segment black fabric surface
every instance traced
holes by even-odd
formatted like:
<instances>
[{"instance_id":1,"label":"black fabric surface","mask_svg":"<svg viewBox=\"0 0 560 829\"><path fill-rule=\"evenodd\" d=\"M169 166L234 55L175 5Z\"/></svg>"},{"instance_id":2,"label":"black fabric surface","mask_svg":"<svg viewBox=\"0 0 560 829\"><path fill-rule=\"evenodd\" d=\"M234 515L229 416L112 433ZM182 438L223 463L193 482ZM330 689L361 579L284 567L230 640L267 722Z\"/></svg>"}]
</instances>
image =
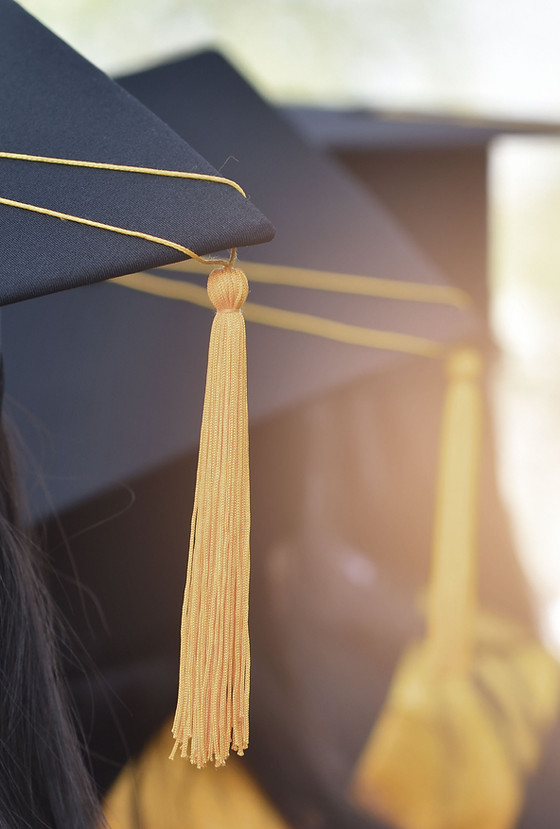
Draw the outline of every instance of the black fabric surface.
<instances>
[{"instance_id":1,"label":"black fabric surface","mask_svg":"<svg viewBox=\"0 0 560 829\"><path fill-rule=\"evenodd\" d=\"M53 157L216 174L214 169L148 110L41 25L12 0L0 0L0 150ZM183 245L199 254L270 240L273 232L270 224L254 206L231 187L219 184L0 159L0 196L166 238ZM156 244L6 206L0 204L0 305L186 258L179 253ZM197 118L196 108L190 108L193 120Z\"/></svg>"}]
</instances>

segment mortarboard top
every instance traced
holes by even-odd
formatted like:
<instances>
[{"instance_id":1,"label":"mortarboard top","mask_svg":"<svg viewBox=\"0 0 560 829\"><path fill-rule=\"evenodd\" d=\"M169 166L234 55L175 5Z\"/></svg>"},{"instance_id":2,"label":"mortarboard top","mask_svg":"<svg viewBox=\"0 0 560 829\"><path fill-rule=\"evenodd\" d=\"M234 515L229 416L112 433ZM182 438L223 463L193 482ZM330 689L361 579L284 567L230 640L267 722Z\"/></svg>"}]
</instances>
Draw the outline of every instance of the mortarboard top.
<instances>
[{"instance_id":1,"label":"mortarboard top","mask_svg":"<svg viewBox=\"0 0 560 829\"><path fill-rule=\"evenodd\" d=\"M148 110L39 23L12 0L0 1L0 110L0 152L4 152L217 175L216 170ZM271 226L249 201L230 186L215 183L0 158L1 197L169 239L201 255L233 246L267 241L272 235ZM0 268L0 305L186 258L184 254L158 244L3 205Z\"/></svg>"},{"instance_id":2,"label":"mortarboard top","mask_svg":"<svg viewBox=\"0 0 560 829\"><path fill-rule=\"evenodd\" d=\"M7 319L7 348L14 351L8 364L8 387L18 403L44 426L47 435L44 456L35 447L56 507L64 509L193 448L198 437L210 314L206 311L103 284L82 293L44 299L11 311ZM238 179L280 230L275 241L255 255L244 249L240 259L334 272L377 276L390 280L438 284L443 278L409 241L383 208L337 167L308 146L272 107L266 105L219 55L209 53L124 79L122 84L181 135L203 149L222 174ZM262 418L364 374L384 369L400 356L385 350L351 349L307 336L248 326L250 412L253 419ZM468 315L447 306L362 298L253 284L251 301L293 309L372 328L388 329L442 341L459 339L471 325ZM18 369L23 353L37 369L36 381L24 387ZM46 321L55 314L61 322L46 338ZM37 447L37 437L24 428L27 444ZM35 514L46 514L49 503L35 503ZM228 129L216 129L214 123L217 111ZM57 366L57 372L47 375L44 365Z\"/></svg>"},{"instance_id":3,"label":"mortarboard top","mask_svg":"<svg viewBox=\"0 0 560 829\"><path fill-rule=\"evenodd\" d=\"M469 292L481 317L488 316L488 197L487 188L488 150L494 140L503 135L557 135L560 131L559 123L489 119L448 114L430 114L415 112L318 109L306 107L286 107L284 112L297 129L315 146L331 153L340 161L388 208L420 247L443 271L452 283Z\"/></svg>"}]
</instances>

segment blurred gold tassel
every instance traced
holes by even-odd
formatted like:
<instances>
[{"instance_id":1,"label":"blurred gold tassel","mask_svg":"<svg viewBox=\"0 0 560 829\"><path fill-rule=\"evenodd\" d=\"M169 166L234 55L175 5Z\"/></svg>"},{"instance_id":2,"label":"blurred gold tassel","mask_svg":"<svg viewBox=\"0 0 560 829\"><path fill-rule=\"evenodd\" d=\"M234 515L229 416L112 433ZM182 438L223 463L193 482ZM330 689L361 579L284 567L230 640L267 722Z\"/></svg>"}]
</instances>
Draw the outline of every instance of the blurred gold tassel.
<instances>
[{"instance_id":1,"label":"blurred gold tassel","mask_svg":"<svg viewBox=\"0 0 560 829\"><path fill-rule=\"evenodd\" d=\"M181 633L181 656L178 701L173 727L175 743L171 758L178 750L200 768L213 760L217 766L224 764L231 747L241 755L247 746L250 662L248 627L249 551L250 522L245 324L240 310L248 294L247 279L242 271L230 265L213 270L208 279L208 294L217 312L211 330L204 404Z\"/></svg>"},{"instance_id":2,"label":"blurred gold tassel","mask_svg":"<svg viewBox=\"0 0 560 829\"><path fill-rule=\"evenodd\" d=\"M542 731L552 721L558 706L558 669L552 658L517 627L476 611L475 570L482 407L479 387L480 357L473 349L461 349L450 356L448 363L449 382L443 414L432 555L432 573L428 596L426 640L407 651L396 673L388 699L355 770L351 797L365 810L402 829L512 829L521 806L524 774L535 767L539 754Z\"/></svg>"},{"instance_id":3,"label":"blurred gold tassel","mask_svg":"<svg viewBox=\"0 0 560 829\"><path fill-rule=\"evenodd\" d=\"M103 806L109 829L184 829L290 829L253 777L245 764L235 758L230 759L225 768L198 773L194 767L184 763L169 764L168 759L171 743L168 722L161 729L148 744L138 758L130 760L121 772L106 797Z\"/></svg>"}]
</instances>

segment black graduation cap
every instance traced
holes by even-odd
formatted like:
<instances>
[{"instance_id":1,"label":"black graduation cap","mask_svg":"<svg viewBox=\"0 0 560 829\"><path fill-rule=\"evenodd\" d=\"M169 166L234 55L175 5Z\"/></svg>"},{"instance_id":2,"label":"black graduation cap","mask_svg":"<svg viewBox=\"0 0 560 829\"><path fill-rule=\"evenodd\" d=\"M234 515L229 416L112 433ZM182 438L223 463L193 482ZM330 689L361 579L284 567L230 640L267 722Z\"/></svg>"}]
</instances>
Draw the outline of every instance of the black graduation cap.
<instances>
[{"instance_id":1,"label":"black graduation cap","mask_svg":"<svg viewBox=\"0 0 560 829\"><path fill-rule=\"evenodd\" d=\"M443 271L451 282L469 292L482 319L488 315L487 235L488 231L488 152L496 138L505 135L558 135L559 125L552 122L501 120L456 115L374 110L339 110L308 107L285 107L285 114L301 133L315 146L331 153L340 161L390 210L419 246Z\"/></svg>"}]
</instances>

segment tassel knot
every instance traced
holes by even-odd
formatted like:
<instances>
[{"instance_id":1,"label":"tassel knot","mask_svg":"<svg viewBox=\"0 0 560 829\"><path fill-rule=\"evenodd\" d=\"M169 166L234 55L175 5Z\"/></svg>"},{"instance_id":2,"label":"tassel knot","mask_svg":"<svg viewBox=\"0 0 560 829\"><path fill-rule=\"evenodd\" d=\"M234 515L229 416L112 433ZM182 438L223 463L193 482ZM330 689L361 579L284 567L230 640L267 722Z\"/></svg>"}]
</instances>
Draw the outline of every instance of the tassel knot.
<instances>
[{"instance_id":1,"label":"tassel knot","mask_svg":"<svg viewBox=\"0 0 560 829\"><path fill-rule=\"evenodd\" d=\"M482 371L482 362L480 354L473 348L465 347L456 350L449 355L446 366L446 373L449 380L478 380Z\"/></svg>"},{"instance_id":2,"label":"tassel knot","mask_svg":"<svg viewBox=\"0 0 560 829\"><path fill-rule=\"evenodd\" d=\"M244 272L240 269L229 266L224 266L213 270L208 277L207 288L208 295L212 303L218 312L229 311L239 311L247 299L248 291L248 282Z\"/></svg>"}]
</instances>

